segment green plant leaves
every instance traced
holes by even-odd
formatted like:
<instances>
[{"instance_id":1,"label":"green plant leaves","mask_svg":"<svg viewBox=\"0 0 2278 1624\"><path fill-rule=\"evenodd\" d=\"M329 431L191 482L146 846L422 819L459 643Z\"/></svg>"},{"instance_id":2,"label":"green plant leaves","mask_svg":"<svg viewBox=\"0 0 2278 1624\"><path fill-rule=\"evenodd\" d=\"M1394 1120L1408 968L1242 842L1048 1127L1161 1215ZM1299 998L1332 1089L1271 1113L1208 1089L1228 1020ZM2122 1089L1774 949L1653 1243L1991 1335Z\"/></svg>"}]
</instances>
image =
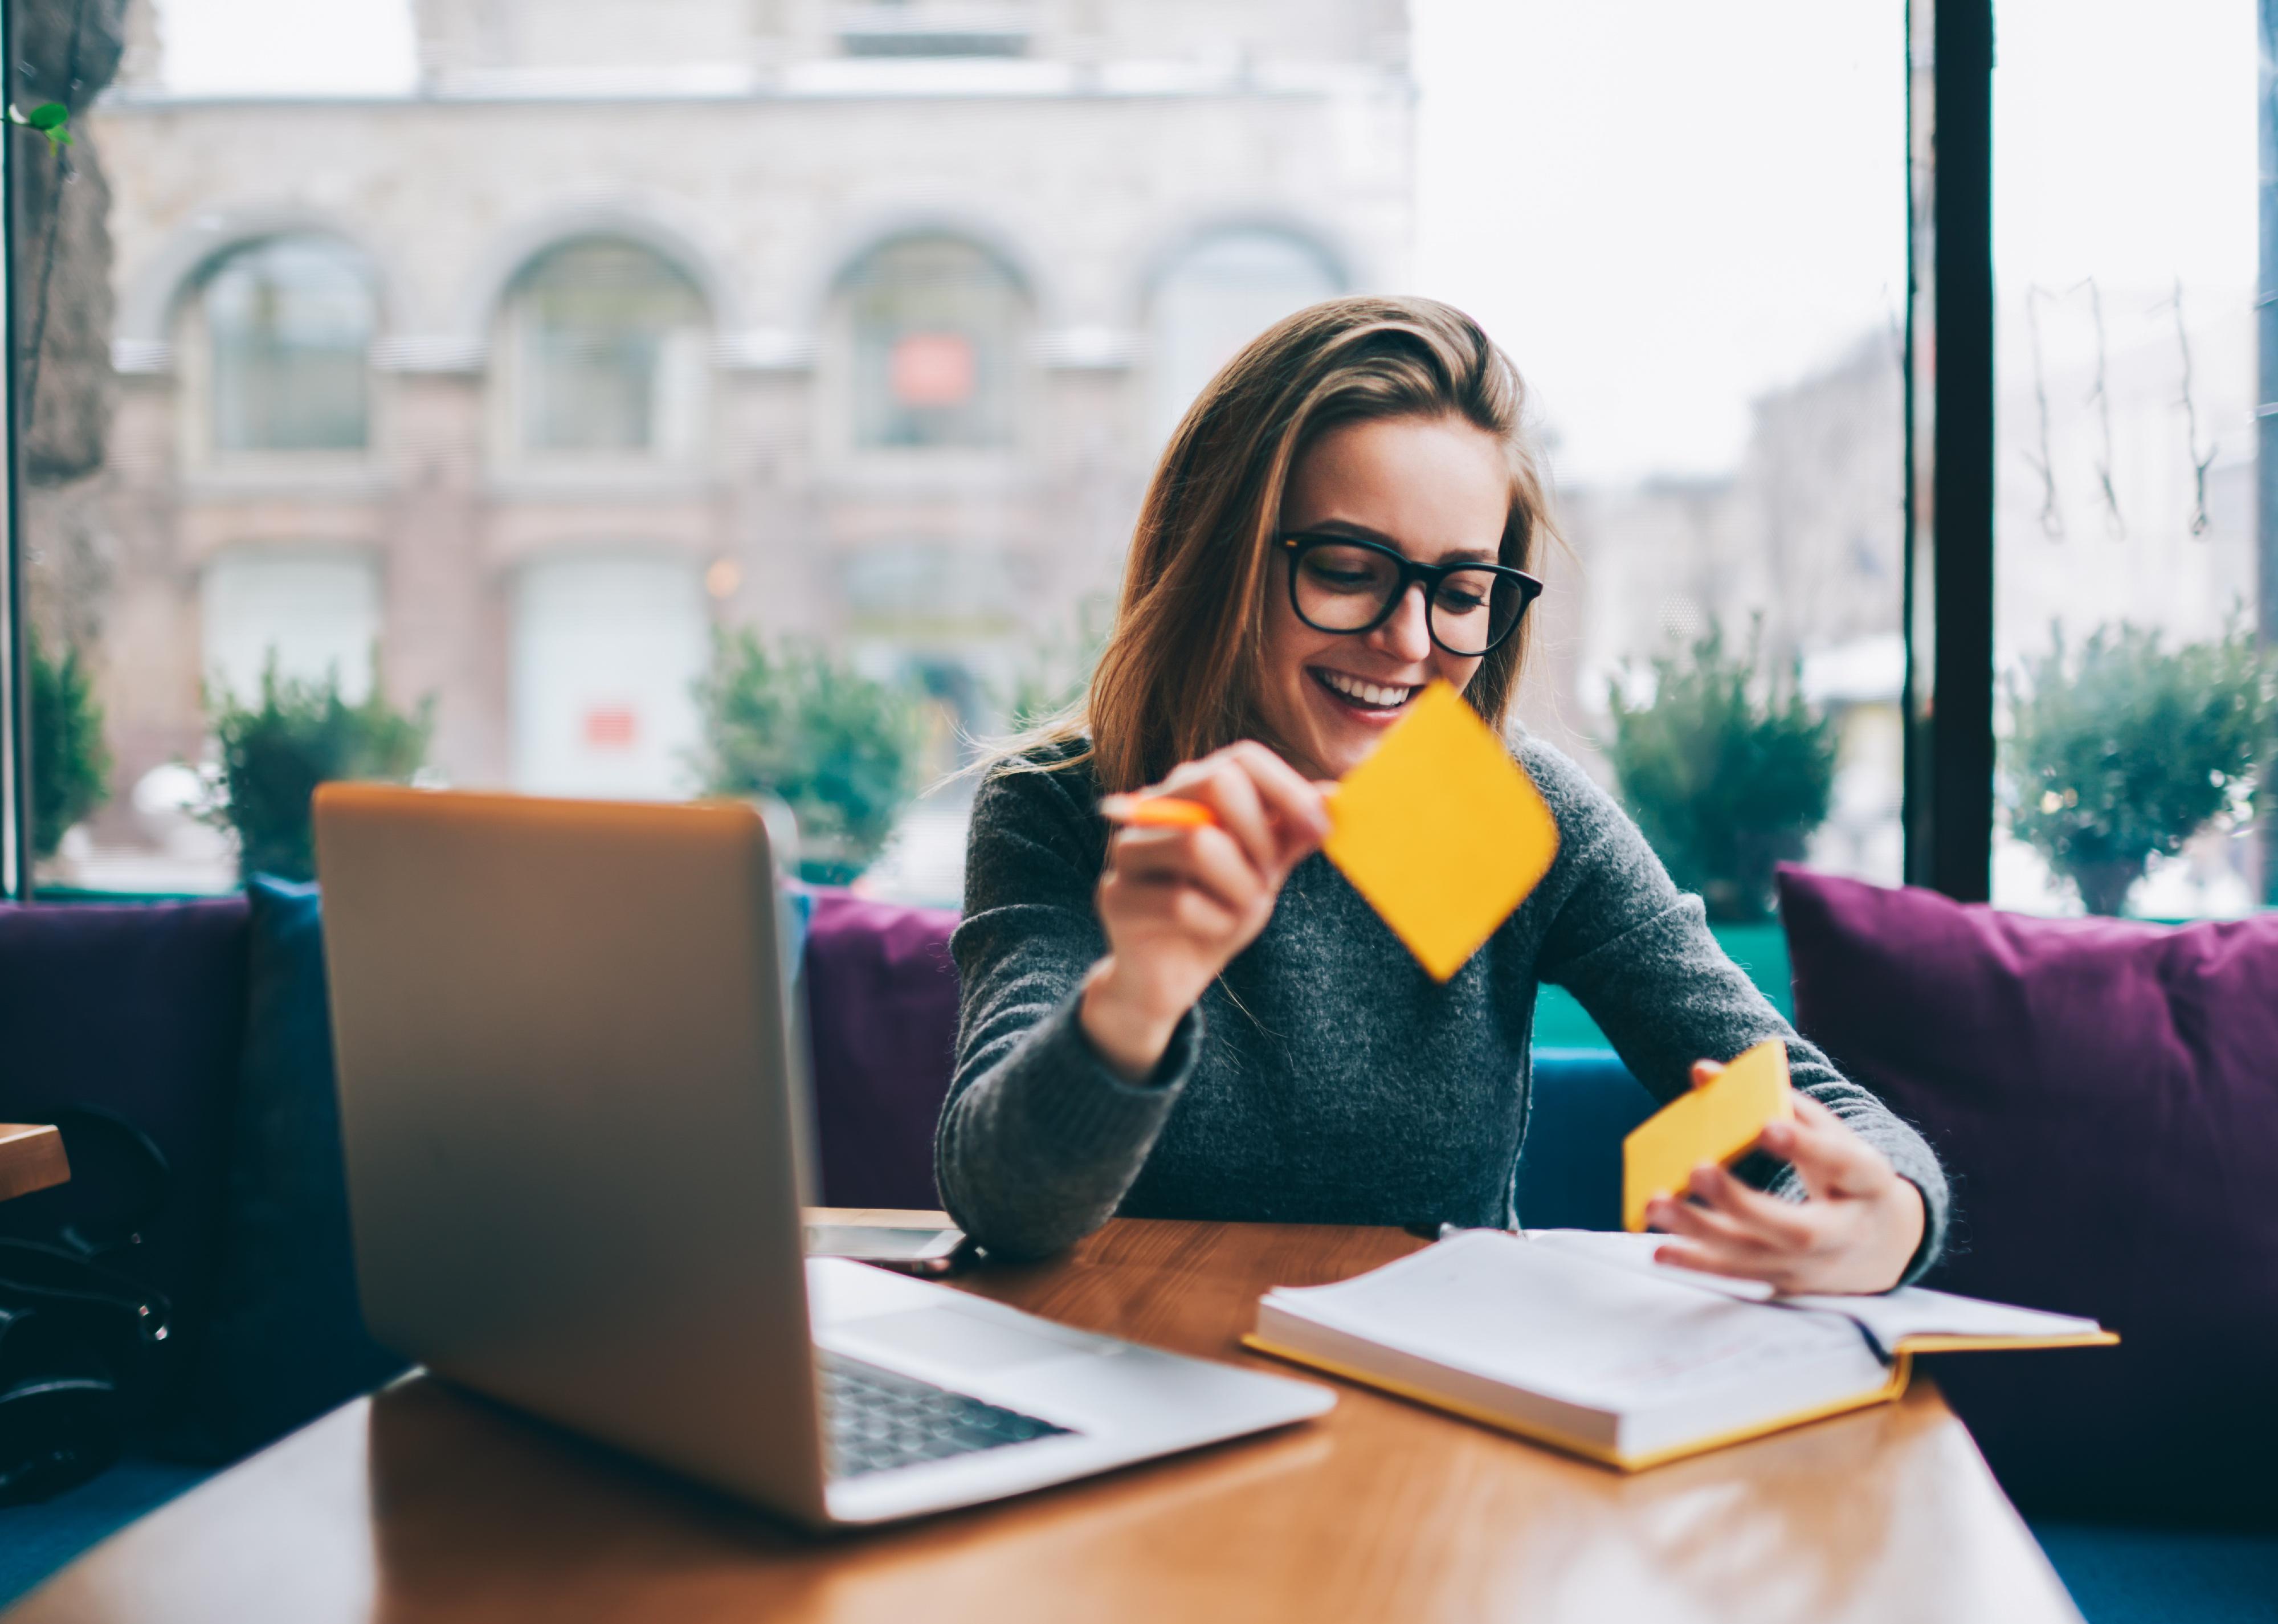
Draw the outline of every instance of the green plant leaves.
<instances>
[{"instance_id":1,"label":"green plant leaves","mask_svg":"<svg viewBox=\"0 0 2278 1624\"><path fill-rule=\"evenodd\" d=\"M2050 653L2024 662L2007 684L2009 735L2004 745L2005 789L2011 829L2074 883L2091 913L2117 914L2152 855L2175 855L2202 827L2250 819L2259 773L2267 762L2273 711L2272 682L2249 630L2236 619L2221 639L2167 649L2158 632L2123 623L2098 629L2074 655L2055 631Z\"/></svg>"},{"instance_id":2,"label":"green plant leaves","mask_svg":"<svg viewBox=\"0 0 2278 1624\"><path fill-rule=\"evenodd\" d=\"M1706 635L1683 652L1653 660L1654 698L1640 708L1625 703L1617 687L1609 692L1615 733L1608 747L1625 802L1678 885L1701 893L1711 917L1727 921L1760 920L1772 911L1774 867L1802 856L1809 836L1826 817L1831 801L1838 743L1834 722L1812 712L1796 690L1796 671L1787 671L1785 683L1765 678L1754 636L1745 652L1727 652L1722 628L1713 624Z\"/></svg>"},{"instance_id":3,"label":"green plant leaves","mask_svg":"<svg viewBox=\"0 0 2278 1624\"><path fill-rule=\"evenodd\" d=\"M103 736L103 713L94 694L92 680L74 647L67 646L59 660L48 657L35 628L27 627L30 681L34 855L42 860L55 854L66 831L101 808L109 799L112 759Z\"/></svg>"},{"instance_id":4,"label":"green plant leaves","mask_svg":"<svg viewBox=\"0 0 2278 1624\"><path fill-rule=\"evenodd\" d=\"M211 724L220 751L225 800L207 812L208 821L236 831L241 876L263 873L300 881L315 877L310 799L318 784L340 778L408 782L423 763L433 725L432 698L409 715L394 709L385 699L376 654L369 696L355 705L342 698L336 670L321 681L280 678L272 652L256 701L248 707L227 693L207 696Z\"/></svg>"},{"instance_id":5,"label":"green plant leaves","mask_svg":"<svg viewBox=\"0 0 2278 1624\"><path fill-rule=\"evenodd\" d=\"M921 707L906 690L865 678L815 645L785 639L770 650L748 629L716 637L712 669L696 686L706 740L699 767L707 793L733 795L775 794L791 806L800 825L802 876L822 883L843 883L875 857L913 789L924 736Z\"/></svg>"},{"instance_id":6,"label":"green plant leaves","mask_svg":"<svg viewBox=\"0 0 2278 1624\"><path fill-rule=\"evenodd\" d=\"M68 124L71 111L66 104L59 102L50 102L38 105L27 115L11 103L6 109L8 122L39 132L46 138L51 155L73 141Z\"/></svg>"}]
</instances>

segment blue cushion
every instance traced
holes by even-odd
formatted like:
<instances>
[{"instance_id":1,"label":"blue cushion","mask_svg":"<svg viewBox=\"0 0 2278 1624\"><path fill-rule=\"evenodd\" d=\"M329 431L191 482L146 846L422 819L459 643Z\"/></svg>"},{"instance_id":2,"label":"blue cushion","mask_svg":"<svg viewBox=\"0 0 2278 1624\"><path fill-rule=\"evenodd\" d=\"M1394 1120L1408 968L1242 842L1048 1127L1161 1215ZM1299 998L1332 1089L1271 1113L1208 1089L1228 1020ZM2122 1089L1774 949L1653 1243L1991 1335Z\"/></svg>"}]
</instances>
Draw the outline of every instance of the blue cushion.
<instances>
[{"instance_id":1,"label":"blue cushion","mask_svg":"<svg viewBox=\"0 0 2278 1624\"><path fill-rule=\"evenodd\" d=\"M1548 1047L1534 1050L1530 1113L1517 1169L1517 1207L1525 1227L1615 1229L1621 1228L1621 1141L1656 1109L1656 1102L1609 1049Z\"/></svg>"},{"instance_id":2,"label":"blue cushion","mask_svg":"<svg viewBox=\"0 0 2278 1624\"><path fill-rule=\"evenodd\" d=\"M2160 1528L2094 1522L2035 1519L2030 1527L2090 1624L2267 1624L2278 1616L2278 1534L2190 1528Z\"/></svg>"},{"instance_id":3,"label":"blue cushion","mask_svg":"<svg viewBox=\"0 0 2278 1624\"><path fill-rule=\"evenodd\" d=\"M219 1461L242 1454L392 1377L407 1361L378 1346L365 1331L355 1292L317 887L257 877L247 887L251 905L246 1033L233 1122L220 1265L202 1356L193 1381L186 1425L169 1450L192 1459Z\"/></svg>"}]
</instances>

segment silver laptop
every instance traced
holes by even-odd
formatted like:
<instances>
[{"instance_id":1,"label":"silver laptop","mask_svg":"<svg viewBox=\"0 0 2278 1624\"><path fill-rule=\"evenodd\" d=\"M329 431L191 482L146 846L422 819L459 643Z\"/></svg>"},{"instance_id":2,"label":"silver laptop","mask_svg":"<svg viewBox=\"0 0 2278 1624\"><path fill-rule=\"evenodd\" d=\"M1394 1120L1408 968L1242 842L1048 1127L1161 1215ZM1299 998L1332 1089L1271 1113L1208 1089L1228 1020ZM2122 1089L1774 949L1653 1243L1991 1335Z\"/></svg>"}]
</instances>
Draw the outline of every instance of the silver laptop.
<instances>
[{"instance_id":1,"label":"silver laptop","mask_svg":"<svg viewBox=\"0 0 2278 1624\"><path fill-rule=\"evenodd\" d=\"M773 866L760 814L738 803L634 806L329 784L316 795L316 834L352 1218L363 1312L378 1339L446 1377L813 1526L871 1523L985 1501L1324 1413L1335 1400L1322 1386L1169 1354L1063 1327L959 1291L841 1260L803 1260L799 1184L802 1112L785 1003Z\"/></svg>"}]
</instances>

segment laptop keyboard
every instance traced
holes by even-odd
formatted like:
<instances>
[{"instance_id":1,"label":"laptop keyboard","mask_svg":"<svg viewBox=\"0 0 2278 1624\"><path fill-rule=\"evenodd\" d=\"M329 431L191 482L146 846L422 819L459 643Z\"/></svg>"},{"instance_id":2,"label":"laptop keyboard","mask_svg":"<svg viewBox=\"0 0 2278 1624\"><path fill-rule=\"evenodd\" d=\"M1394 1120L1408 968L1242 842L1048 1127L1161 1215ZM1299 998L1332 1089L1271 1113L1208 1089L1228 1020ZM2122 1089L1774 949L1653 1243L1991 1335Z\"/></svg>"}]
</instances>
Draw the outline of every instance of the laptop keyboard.
<instances>
[{"instance_id":1,"label":"laptop keyboard","mask_svg":"<svg viewBox=\"0 0 2278 1624\"><path fill-rule=\"evenodd\" d=\"M1067 1429L820 1348L816 1349L829 1475L840 1478L989 1450L1069 1432Z\"/></svg>"}]
</instances>

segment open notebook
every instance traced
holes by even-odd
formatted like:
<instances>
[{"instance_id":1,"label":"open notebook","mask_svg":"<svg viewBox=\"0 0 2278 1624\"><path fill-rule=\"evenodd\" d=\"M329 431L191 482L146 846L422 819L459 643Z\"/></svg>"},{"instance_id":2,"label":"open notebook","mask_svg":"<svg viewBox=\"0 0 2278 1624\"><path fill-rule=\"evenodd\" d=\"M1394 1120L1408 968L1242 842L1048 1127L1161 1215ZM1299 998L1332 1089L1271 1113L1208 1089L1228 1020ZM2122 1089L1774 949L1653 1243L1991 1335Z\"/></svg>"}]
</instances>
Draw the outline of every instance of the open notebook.
<instances>
[{"instance_id":1,"label":"open notebook","mask_svg":"<svg viewBox=\"0 0 2278 1624\"><path fill-rule=\"evenodd\" d=\"M1913 1352L2102 1344L2118 1341L2092 1321L1908 1287L1877 1297L1775 1297L1762 1286L1660 1267L1650 1259L1662 1237L1564 1230L1510 1233L1467 1231L1350 1281L1315 1288L1275 1288L1262 1299L1250 1346L1528 1436L1632 1471L1900 1396Z\"/></svg>"}]
</instances>

